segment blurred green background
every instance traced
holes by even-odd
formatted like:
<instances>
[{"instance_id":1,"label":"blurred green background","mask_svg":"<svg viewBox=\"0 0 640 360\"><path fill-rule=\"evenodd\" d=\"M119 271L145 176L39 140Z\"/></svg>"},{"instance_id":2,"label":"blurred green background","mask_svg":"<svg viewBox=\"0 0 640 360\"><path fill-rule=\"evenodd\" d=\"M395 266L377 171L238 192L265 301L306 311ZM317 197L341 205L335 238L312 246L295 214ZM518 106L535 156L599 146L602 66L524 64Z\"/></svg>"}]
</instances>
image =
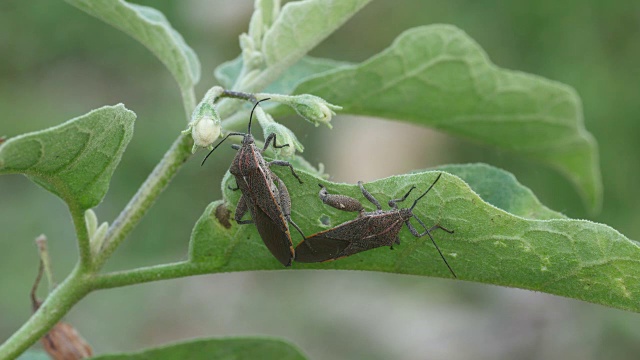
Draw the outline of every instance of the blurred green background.
<instances>
[{"instance_id":1,"label":"blurred green background","mask_svg":"<svg viewBox=\"0 0 640 360\"><path fill-rule=\"evenodd\" d=\"M640 352L640 315L544 294L457 281L360 272L278 271L204 276L97 292L80 302L67 317L99 353L132 350L193 337L258 334L283 337L299 345L312 359L637 359ZM604 210L590 219L610 225L632 239L640 239L640 204L638 200L640 114L640 1L605 2L600 0L519 2L455 0L434 2L376 0L311 53L312 55L359 62L382 50L405 29L425 24L450 23L462 28L486 50L493 62L503 67L536 74L574 86L583 99L586 127L599 141L604 187ZM49 127L104 105L122 103L137 113L136 132L111 183L108 196L96 210L100 221L112 221L186 124L178 91L168 72L148 51L126 35L58 0L5 0L0 3L0 134L8 137ZM323 162L335 181L365 181L446 163L483 161L513 172L522 183L532 188L544 204L575 218L589 217L573 187L560 175L540 164L412 125L338 115L333 122L335 129L317 128L294 117L286 121L306 147L305 156L313 163ZM73 266L76 256L73 231L67 209L61 201L21 176L2 176L0 186L0 341L4 341L31 314L28 294L39 263L33 239L41 233L47 234L57 280L61 280ZM227 149L201 169L201 152L188 163L139 226L108 264L108 269L120 269L185 259L191 227L209 202L220 197L219 183L234 153ZM138 1L160 9L200 56L203 73L197 96L216 83L211 73L218 64L238 55L237 36L246 29L253 1Z\"/></svg>"}]
</instances>

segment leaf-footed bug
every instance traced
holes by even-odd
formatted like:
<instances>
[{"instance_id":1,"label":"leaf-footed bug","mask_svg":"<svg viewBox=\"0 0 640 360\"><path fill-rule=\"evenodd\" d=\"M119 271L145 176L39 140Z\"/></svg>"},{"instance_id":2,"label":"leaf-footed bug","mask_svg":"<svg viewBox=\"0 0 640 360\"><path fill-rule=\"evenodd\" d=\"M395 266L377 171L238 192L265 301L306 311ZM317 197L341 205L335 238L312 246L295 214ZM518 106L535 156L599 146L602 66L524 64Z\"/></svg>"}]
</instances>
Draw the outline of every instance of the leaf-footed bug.
<instances>
[{"instance_id":1,"label":"leaf-footed bug","mask_svg":"<svg viewBox=\"0 0 640 360\"><path fill-rule=\"evenodd\" d=\"M402 198L388 201L391 210L382 210L380 203L364 187L362 182L357 182L364 197L376 206L377 210L370 212L365 212L361 203L357 200L348 196L329 194L324 186L320 185L319 197L326 204L344 211L358 211L359 215L356 219L348 221L330 229L314 234L304 239L295 249L295 261L305 263L330 261L382 246L390 246L392 250L394 244L400 244L399 233L403 225L406 224L411 233L418 238L427 234L443 260L454 277L457 277L432 237L430 232L436 229L441 229L449 233L454 232L439 225L435 225L428 229L424 223L412 213L419 200L430 191L440 178L440 174L427 190L416 199L411 207L398 209L397 203L404 201L415 187L414 185ZM410 218L415 218L426 231L419 233L410 222Z\"/></svg>"},{"instance_id":2,"label":"leaf-footed bug","mask_svg":"<svg viewBox=\"0 0 640 360\"><path fill-rule=\"evenodd\" d=\"M211 150L202 163L207 159L216 148L230 136L243 136L241 145L233 144L232 148L238 150L229 170L236 180L237 187L230 190L240 190L242 194L238 203L234 218L238 224L245 224L254 223L263 241L275 258L285 266L290 266L294 256L294 250L289 229L288 223L292 224L304 238L304 234L290 217L291 203L289 194L284 182L271 171L270 165L289 166L294 177L301 183L302 182L291 164L287 161L277 160L266 162L262 155L271 142L274 148L281 148L290 145L286 144L280 146L276 145L276 133L271 133L265 140L265 144L262 149L258 148L251 133L252 116L257 106L268 98L256 102L251 112L247 133L233 132L229 133ZM251 214L251 220L242 220L248 209Z\"/></svg>"}]
</instances>

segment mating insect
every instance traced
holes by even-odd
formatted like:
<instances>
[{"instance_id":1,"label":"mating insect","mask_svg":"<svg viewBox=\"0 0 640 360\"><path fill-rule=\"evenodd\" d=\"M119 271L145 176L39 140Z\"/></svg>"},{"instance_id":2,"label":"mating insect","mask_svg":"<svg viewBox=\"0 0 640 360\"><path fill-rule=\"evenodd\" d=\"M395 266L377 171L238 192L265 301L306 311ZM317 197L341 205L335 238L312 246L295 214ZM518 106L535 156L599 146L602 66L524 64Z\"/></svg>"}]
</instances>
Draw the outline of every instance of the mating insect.
<instances>
[{"instance_id":1,"label":"mating insect","mask_svg":"<svg viewBox=\"0 0 640 360\"><path fill-rule=\"evenodd\" d=\"M376 206L377 210L370 212L365 212L361 203L357 200L348 196L328 194L326 189L322 184L319 196L324 203L343 211L359 211L358 217L330 229L312 235L303 240L295 249L296 261L306 263L330 261L382 246L390 246L392 249L394 244L400 244L399 233L404 223L413 235L419 238L427 234L443 260L455 278L456 276L430 234L432 230L441 229L449 233L454 232L439 225L435 225L428 229L422 221L413 214L413 210L419 201L430 191L440 178L440 174L427 190L416 199L411 207L398 209L397 203L404 201L415 187L414 185L402 198L388 201L391 210L382 210L380 203L364 188L362 182L357 182L364 197ZM410 222L410 218L415 218L426 231L420 234Z\"/></svg>"},{"instance_id":2,"label":"mating insect","mask_svg":"<svg viewBox=\"0 0 640 360\"><path fill-rule=\"evenodd\" d=\"M235 220L240 224L254 223L263 241L275 258L285 266L290 266L294 256L294 250L288 225L290 223L304 236L301 230L290 217L291 202L289 193L284 183L271 171L270 165L289 166L293 175L301 183L300 179L289 162L278 160L267 162L263 159L262 154L272 142L274 148L281 148L290 145L286 144L280 146L276 145L276 133L271 133L265 140L265 144L262 149L258 148L251 133L251 127L253 112L260 102L268 99L257 101L251 112L247 133L233 132L226 135L209 153L203 161L230 136L243 136L241 145L231 145L238 151L230 167L229 171L235 178L237 186L234 190L240 190L242 194L238 203L235 214ZM242 220L248 209L251 214L251 220Z\"/></svg>"}]
</instances>

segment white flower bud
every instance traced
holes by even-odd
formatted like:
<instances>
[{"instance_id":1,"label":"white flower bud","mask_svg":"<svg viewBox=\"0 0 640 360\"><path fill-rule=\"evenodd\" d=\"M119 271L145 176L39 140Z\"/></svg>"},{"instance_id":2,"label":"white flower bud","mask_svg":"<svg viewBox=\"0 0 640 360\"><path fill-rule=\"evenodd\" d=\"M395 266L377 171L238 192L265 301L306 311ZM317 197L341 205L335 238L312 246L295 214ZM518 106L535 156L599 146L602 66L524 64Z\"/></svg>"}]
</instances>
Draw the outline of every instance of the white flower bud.
<instances>
[{"instance_id":1,"label":"white flower bud","mask_svg":"<svg viewBox=\"0 0 640 360\"><path fill-rule=\"evenodd\" d=\"M195 109L192 116L192 120L189 124L188 128L182 132L184 134L190 132L194 141L192 152L196 151L198 147L211 148L217 137L221 136L221 122L219 116L212 105L204 99Z\"/></svg>"},{"instance_id":2,"label":"white flower bud","mask_svg":"<svg viewBox=\"0 0 640 360\"><path fill-rule=\"evenodd\" d=\"M210 147L219 136L221 132L221 127L218 121L212 117L206 116L198 120L194 125L191 132L195 145L202 147Z\"/></svg>"}]
</instances>

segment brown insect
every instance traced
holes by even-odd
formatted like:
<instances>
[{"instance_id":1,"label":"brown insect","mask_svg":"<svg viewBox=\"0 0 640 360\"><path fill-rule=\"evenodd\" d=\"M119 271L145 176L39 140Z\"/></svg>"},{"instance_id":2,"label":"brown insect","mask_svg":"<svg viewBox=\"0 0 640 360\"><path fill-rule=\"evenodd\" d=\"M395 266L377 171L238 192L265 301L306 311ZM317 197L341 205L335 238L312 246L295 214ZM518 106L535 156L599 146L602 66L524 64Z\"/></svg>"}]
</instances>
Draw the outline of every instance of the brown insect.
<instances>
[{"instance_id":1,"label":"brown insect","mask_svg":"<svg viewBox=\"0 0 640 360\"><path fill-rule=\"evenodd\" d=\"M422 221L413 214L413 210L419 201L430 191L440 178L440 173L430 187L416 199L411 207L398 209L397 203L404 201L416 187L414 185L401 199L394 199L389 201L390 210L383 210L380 204L364 187L362 182L357 182L364 197L376 206L377 210L370 212L365 212L361 203L357 200L348 196L329 194L324 186L320 184L319 196L324 203L343 211L359 211L358 217L327 230L312 235L303 240L295 249L296 261L304 263L321 262L334 260L383 246L389 246L392 250L394 244L400 244L399 233L405 223L413 235L419 238L427 234L443 260L454 277L457 277L432 237L431 232L437 229L441 229L449 233L455 232L439 225L435 225L428 229ZM415 218L425 230L422 234L409 222L411 218Z\"/></svg>"},{"instance_id":2,"label":"brown insect","mask_svg":"<svg viewBox=\"0 0 640 360\"><path fill-rule=\"evenodd\" d=\"M304 234L290 217L291 202L289 193L283 181L270 170L271 165L289 166L294 177L302 184L301 180L290 163L282 160L265 161L262 154L271 144L275 148L281 148L290 145L286 144L280 146L276 145L276 133L271 133L265 140L265 144L262 149L258 148L251 133L252 116L255 109L263 99L257 102L251 112L247 133L233 132L226 135L211 151L203 161L204 162L212 152L230 136L243 136L241 145L231 145L238 151L228 171L235 176L237 187L230 190L240 190L242 194L238 203L234 217L238 224L247 224L254 223L263 241L275 258L285 266L290 266L294 256L294 250L289 229L288 223L292 224L304 238ZM248 210L251 215L251 220L241 220Z\"/></svg>"}]
</instances>

